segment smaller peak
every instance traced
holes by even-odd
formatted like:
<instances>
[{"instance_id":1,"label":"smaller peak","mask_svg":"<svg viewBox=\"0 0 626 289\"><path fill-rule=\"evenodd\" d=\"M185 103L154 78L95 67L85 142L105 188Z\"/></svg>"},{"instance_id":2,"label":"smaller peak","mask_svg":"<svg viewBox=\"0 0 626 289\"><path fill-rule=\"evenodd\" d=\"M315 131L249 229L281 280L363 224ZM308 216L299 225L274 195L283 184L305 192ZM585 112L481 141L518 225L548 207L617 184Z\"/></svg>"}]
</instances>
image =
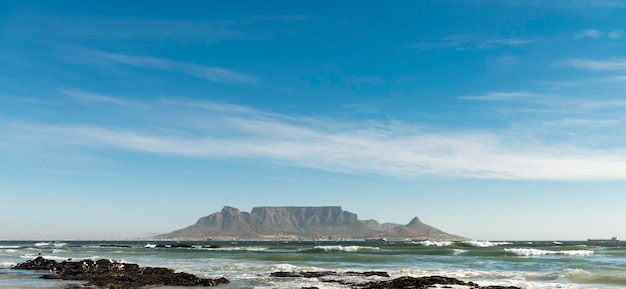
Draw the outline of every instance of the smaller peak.
<instances>
[{"instance_id":1,"label":"smaller peak","mask_svg":"<svg viewBox=\"0 0 626 289\"><path fill-rule=\"evenodd\" d=\"M418 217L414 217L407 225L408 226L412 226L420 224L423 224L419 218Z\"/></svg>"}]
</instances>

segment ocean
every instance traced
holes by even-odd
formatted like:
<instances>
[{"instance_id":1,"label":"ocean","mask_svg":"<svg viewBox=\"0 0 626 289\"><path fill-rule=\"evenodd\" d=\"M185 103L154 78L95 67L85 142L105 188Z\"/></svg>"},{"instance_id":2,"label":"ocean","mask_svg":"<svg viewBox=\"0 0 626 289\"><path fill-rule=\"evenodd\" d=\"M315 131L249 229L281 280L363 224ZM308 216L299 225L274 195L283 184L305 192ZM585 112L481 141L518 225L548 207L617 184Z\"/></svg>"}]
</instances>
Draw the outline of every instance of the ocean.
<instances>
[{"instance_id":1,"label":"ocean","mask_svg":"<svg viewBox=\"0 0 626 289\"><path fill-rule=\"evenodd\" d=\"M320 241L290 241L286 242L268 241L220 241L184 242L195 246L191 248L157 248L156 244L171 244L175 242L111 241L0 241L0 288L65 288L72 281L39 279L43 272L10 269L12 265L40 256L56 260L109 259L138 264L142 266L165 267L207 278L227 277L232 283L215 288L296 288L307 287L330 288L347 288L342 284L323 282L317 279L269 277L270 273L280 271L387 271L393 279L404 275L416 277L438 275L477 283L482 286L493 285L517 286L530 289L549 288L626 288L626 242L510 242L476 241L449 242L439 241L370 241ZM385 277L348 277L366 280L381 280ZM218 245L222 248L202 248L203 245ZM176 288L162 286L153 288Z\"/></svg>"}]
</instances>

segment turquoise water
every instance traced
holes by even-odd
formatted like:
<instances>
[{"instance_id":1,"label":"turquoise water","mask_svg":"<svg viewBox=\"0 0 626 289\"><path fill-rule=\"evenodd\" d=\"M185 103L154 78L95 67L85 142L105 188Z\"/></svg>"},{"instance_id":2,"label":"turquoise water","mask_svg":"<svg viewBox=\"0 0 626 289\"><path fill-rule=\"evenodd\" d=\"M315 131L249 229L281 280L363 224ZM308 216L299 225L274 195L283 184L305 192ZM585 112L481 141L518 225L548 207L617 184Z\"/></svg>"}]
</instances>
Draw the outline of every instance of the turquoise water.
<instances>
[{"instance_id":1,"label":"turquoise water","mask_svg":"<svg viewBox=\"0 0 626 289\"><path fill-rule=\"evenodd\" d=\"M481 285L509 285L532 289L543 288L626 288L626 242L603 243L599 242L490 242L486 241L450 242L259 242L248 241L190 242L195 248L153 248L157 243L169 244L173 242L117 241L0 241L0 288L63 288L71 282L38 279L42 272L12 270L9 266L37 257L39 253L46 258L61 261L69 259L111 259L138 264L142 266L165 267L210 278L226 277L232 283L228 285L220 285L219 288L298 288L306 286L315 286L321 288L345 288L339 284L322 282L316 279L294 279L270 278L269 273L277 271L306 271L323 270L346 271L387 271L393 278L403 276L420 276L441 275L475 282ZM104 244L126 245L130 248L100 247ZM201 246L215 243L223 248L205 249ZM382 278L371 277L362 281Z\"/></svg>"}]
</instances>

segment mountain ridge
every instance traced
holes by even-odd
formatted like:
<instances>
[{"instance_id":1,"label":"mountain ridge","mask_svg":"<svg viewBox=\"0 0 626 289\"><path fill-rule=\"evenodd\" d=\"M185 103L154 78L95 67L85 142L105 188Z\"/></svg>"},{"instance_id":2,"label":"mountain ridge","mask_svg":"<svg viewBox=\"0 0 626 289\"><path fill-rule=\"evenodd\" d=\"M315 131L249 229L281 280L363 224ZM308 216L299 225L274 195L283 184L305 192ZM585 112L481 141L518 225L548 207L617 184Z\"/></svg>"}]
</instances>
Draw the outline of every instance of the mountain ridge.
<instances>
[{"instance_id":1,"label":"mountain ridge","mask_svg":"<svg viewBox=\"0 0 626 289\"><path fill-rule=\"evenodd\" d=\"M380 238L403 240L419 238L419 239L456 240L465 238L449 234L429 225L422 223L420 219L415 217L406 225L390 223L380 223L375 220L359 220L358 215L344 210L339 206L300 207L292 206L273 207L267 206L253 208L250 213L241 211L235 207L224 206L221 211L199 218L196 223L187 227L154 237L154 239L197 240L206 240L210 239L219 240L245 239L250 240L276 240L280 239L299 240L352 240L357 239Z\"/></svg>"}]
</instances>

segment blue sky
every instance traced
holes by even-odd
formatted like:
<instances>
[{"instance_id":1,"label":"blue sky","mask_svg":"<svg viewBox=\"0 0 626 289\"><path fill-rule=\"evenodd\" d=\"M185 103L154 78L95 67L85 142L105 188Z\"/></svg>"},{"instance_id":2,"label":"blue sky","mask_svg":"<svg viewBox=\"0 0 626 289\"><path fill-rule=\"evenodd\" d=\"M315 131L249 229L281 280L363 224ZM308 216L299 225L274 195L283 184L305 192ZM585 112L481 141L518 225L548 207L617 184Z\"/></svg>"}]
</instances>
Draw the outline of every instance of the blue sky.
<instances>
[{"instance_id":1,"label":"blue sky","mask_svg":"<svg viewBox=\"0 0 626 289\"><path fill-rule=\"evenodd\" d=\"M476 239L581 239L626 234L626 193L626 17L626 1L402 1L390 2L286 1L282 2L130 1L2 1L0 12L0 239L109 239L143 237L179 229L227 205L248 211L255 206L302 206L339 205L363 219L405 223L415 216L446 231Z\"/></svg>"}]
</instances>

